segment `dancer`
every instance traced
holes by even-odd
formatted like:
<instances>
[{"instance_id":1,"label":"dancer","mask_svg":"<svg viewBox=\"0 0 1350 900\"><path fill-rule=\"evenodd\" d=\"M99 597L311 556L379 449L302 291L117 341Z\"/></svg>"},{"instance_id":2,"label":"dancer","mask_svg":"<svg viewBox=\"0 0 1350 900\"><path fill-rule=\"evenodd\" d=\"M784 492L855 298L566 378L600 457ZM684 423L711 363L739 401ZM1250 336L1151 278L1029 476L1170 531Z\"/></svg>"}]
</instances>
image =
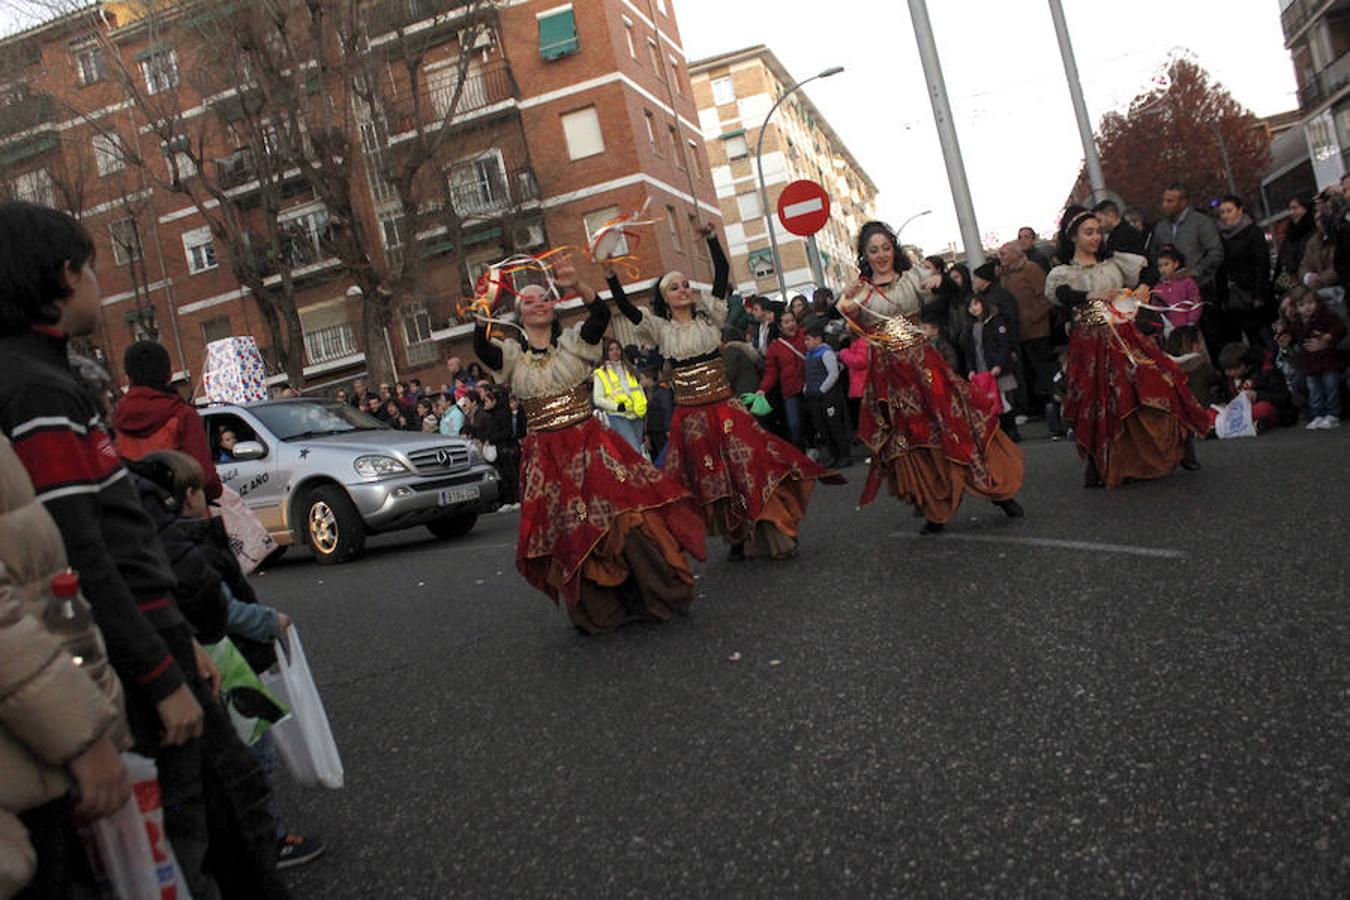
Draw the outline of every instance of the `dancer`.
<instances>
[{"instance_id":1,"label":"dancer","mask_svg":"<svg viewBox=\"0 0 1350 900\"><path fill-rule=\"evenodd\" d=\"M480 321L474 333L475 353L520 400L525 409L528 431L521 448L521 513L516 561L526 580L555 601L563 600L571 621L582 633L601 634L633 621L663 621L687 610L693 598L693 576L683 550L704 559L706 533L697 508L683 488L647 462L619 433L602 425L594 416L588 381L601 359L601 343L611 311L587 284L579 282L570 261L556 262L555 283L559 288L576 291L587 302L587 319L563 331L555 315L556 295L536 285L521 288L516 301L524 339L490 337L485 322Z\"/></svg>"},{"instance_id":2,"label":"dancer","mask_svg":"<svg viewBox=\"0 0 1350 900\"><path fill-rule=\"evenodd\" d=\"M1080 456L1086 460L1085 487L1115 487L1128 479L1152 479L1168 473L1179 464L1189 470L1198 469L1192 434L1206 432L1210 419L1190 394L1187 375L1153 342L1139 333L1126 306L1131 302L1148 304L1150 288L1139 280L1148 261L1130 253L1105 251L1098 217L1081 206L1067 208L1061 221L1059 257L1070 261L1053 269L1046 280L1046 297L1073 311L1073 328L1065 365L1064 416L1073 429Z\"/></svg>"},{"instance_id":3,"label":"dancer","mask_svg":"<svg viewBox=\"0 0 1350 900\"><path fill-rule=\"evenodd\" d=\"M815 463L790 444L764 431L731 394L721 355L721 326L726 322L729 266L711 225L703 225L701 233L708 243L715 269L713 296L701 305L685 274L673 271L661 277L653 289L652 312L643 312L629 301L617 276L610 270L607 282L622 314L636 327L636 332L655 345L672 367L676 404L665 453L664 470L688 488L702 508L709 533L721 535L731 544L729 559L736 562L749 556L783 559L797 555L799 527L817 479L843 484L844 479Z\"/></svg>"},{"instance_id":4,"label":"dancer","mask_svg":"<svg viewBox=\"0 0 1350 900\"><path fill-rule=\"evenodd\" d=\"M859 277L848 289L838 308L871 345L859 435L872 452L871 465L859 506L872 503L883 479L892 495L913 505L925 521L920 534L938 534L954 516L965 492L989 498L1011 518L1021 518L1025 512L1015 498L1023 483L1023 454L997 424L1000 410L982 407L975 401L969 384L955 373L918 326L923 292L938 286L940 275L922 279L898 248L895 235L884 222L865 223L857 240Z\"/></svg>"}]
</instances>

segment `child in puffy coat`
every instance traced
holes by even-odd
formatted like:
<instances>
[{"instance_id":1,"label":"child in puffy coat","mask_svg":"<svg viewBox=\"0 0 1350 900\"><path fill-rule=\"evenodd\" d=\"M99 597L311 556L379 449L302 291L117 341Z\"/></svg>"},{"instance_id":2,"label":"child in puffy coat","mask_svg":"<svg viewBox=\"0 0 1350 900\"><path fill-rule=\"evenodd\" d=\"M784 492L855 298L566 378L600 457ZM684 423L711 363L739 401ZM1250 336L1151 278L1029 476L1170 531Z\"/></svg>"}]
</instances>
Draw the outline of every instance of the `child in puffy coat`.
<instances>
[{"instance_id":1,"label":"child in puffy coat","mask_svg":"<svg viewBox=\"0 0 1350 900\"><path fill-rule=\"evenodd\" d=\"M1185 256L1174 246L1169 244L1160 249L1156 260L1161 279L1152 291L1153 297L1152 304L1181 307L1177 310L1163 314L1165 337L1175 328L1197 325L1202 315L1201 295L1197 283L1185 266Z\"/></svg>"},{"instance_id":2,"label":"child in puffy coat","mask_svg":"<svg viewBox=\"0 0 1350 900\"><path fill-rule=\"evenodd\" d=\"M967 309L972 321L964 330L961 337L961 351L969 369L967 378L973 382L977 374L987 373L993 377L998 388L1001 407L1000 425L1013 441L1020 441L1020 436L1007 394L1017 388L1011 335L1008 326L997 309L991 306L987 308L978 293L969 298Z\"/></svg>"}]
</instances>

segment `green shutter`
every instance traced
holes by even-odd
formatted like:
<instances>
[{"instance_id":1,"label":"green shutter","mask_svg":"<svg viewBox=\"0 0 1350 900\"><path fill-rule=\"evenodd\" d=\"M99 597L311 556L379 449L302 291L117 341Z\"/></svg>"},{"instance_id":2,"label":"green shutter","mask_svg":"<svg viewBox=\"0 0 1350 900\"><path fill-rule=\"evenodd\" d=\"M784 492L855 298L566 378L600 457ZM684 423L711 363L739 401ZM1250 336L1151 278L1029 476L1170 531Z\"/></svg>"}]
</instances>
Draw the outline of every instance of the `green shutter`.
<instances>
[{"instance_id":1,"label":"green shutter","mask_svg":"<svg viewBox=\"0 0 1350 900\"><path fill-rule=\"evenodd\" d=\"M135 54L134 59L138 62L143 62L150 59L160 53L166 53L172 50L172 46L165 44L157 44L149 47Z\"/></svg>"},{"instance_id":2,"label":"green shutter","mask_svg":"<svg viewBox=\"0 0 1350 900\"><path fill-rule=\"evenodd\" d=\"M573 10L569 9L543 16L538 19L540 50L543 60L553 60L577 53L579 43Z\"/></svg>"}]
</instances>

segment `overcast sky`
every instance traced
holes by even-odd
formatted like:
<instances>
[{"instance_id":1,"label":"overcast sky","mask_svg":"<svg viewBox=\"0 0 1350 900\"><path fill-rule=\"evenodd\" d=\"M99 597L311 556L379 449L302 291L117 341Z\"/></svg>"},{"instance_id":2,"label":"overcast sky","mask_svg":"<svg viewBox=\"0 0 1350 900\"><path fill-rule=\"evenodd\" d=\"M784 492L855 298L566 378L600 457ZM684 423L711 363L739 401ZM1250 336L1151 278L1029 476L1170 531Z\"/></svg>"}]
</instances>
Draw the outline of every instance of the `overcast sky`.
<instances>
[{"instance_id":1,"label":"overcast sky","mask_svg":"<svg viewBox=\"0 0 1350 900\"><path fill-rule=\"evenodd\" d=\"M911 224L904 237L936 252L960 236L908 13L903 0L673 0L688 58L695 59L760 43L768 44L797 79L837 64L847 67L843 74L811 84L806 90L880 188L879 214L895 226L915 212L931 208L934 213ZM929 6L981 230L987 243L1012 237L1021 223L1049 231L1081 165L1081 150L1046 0L930 0ZM1295 108L1295 80L1279 24L1279 0L1063 0L1094 126L1105 112L1123 107L1146 84L1174 47L1186 47L1238 100L1260 116ZM0 0L0 34L14 28L13 0Z\"/></svg>"},{"instance_id":2,"label":"overcast sky","mask_svg":"<svg viewBox=\"0 0 1350 900\"><path fill-rule=\"evenodd\" d=\"M764 42L798 80L834 65L845 65L845 73L812 84L805 89L879 187L879 214L894 226L916 211L935 210L906 229L905 238L935 252L960 236L906 2L895 0L832 0L820 3L747 0L674 0L686 52L691 60ZM928 0L981 233L1008 240L1022 223L1049 231L1081 165L1082 153L1047 0ZM1279 25L1279 0L1063 0L1094 127L1105 112L1124 107L1146 84L1173 47L1184 47L1243 104L1260 116L1296 108L1294 72Z\"/></svg>"}]
</instances>

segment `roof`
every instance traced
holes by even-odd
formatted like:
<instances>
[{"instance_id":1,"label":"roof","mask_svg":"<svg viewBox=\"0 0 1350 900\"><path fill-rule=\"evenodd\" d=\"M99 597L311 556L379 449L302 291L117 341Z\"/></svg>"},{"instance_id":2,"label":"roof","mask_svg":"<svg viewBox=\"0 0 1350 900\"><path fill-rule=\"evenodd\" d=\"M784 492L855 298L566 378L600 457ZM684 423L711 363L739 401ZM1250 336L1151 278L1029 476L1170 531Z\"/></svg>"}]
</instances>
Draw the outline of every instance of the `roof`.
<instances>
[{"instance_id":1,"label":"roof","mask_svg":"<svg viewBox=\"0 0 1350 900\"><path fill-rule=\"evenodd\" d=\"M78 23L89 16L101 12L103 4L95 0L75 9L14 32L0 36L0 47L21 42L49 30L54 30L64 26Z\"/></svg>"},{"instance_id":2,"label":"roof","mask_svg":"<svg viewBox=\"0 0 1350 900\"><path fill-rule=\"evenodd\" d=\"M690 77L713 69L739 62L760 59L783 84L790 85L798 83L767 45L760 44L689 62L687 67ZM875 183L849 150L847 145L829 123L804 90L795 95L808 109L819 126L829 139L832 145L875 194L878 190Z\"/></svg>"}]
</instances>

